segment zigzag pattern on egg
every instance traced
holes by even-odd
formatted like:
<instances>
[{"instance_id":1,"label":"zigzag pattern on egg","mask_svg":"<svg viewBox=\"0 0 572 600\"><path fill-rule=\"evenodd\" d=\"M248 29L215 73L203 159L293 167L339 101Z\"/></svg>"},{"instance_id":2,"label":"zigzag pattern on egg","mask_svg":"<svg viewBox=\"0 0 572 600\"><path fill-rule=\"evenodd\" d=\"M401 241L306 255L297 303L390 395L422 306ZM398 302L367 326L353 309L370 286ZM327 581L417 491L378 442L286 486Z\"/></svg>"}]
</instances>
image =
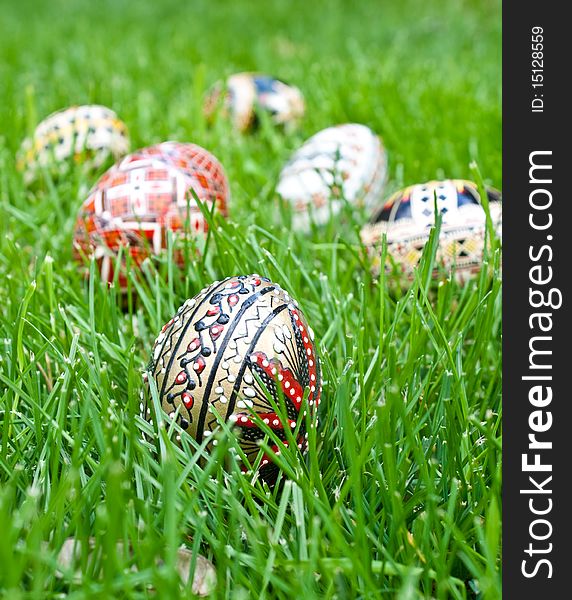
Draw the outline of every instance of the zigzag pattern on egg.
<instances>
[{"instance_id":1,"label":"zigzag pattern on egg","mask_svg":"<svg viewBox=\"0 0 572 600\"><path fill-rule=\"evenodd\" d=\"M177 418L179 425L199 442L211 437L218 423L213 410L225 420L233 422L239 433L240 444L249 460L254 462L259 450L258 442L265 437L254 417L254 413L276 432L282 444L288 445L284 427L298 430L297 445L302 450L306 449L305 411L301 414L305 389L311 415L315 416L321 392L321 371L312 331L294 300L276 284L257 275L232 277L215 283L185 303L173 318L165 325L156 341L148 374L155 379L163 410L172 418ZM277 473L269 456L263 456L260 474L270 482ZM285 424L271 403L279 403L283 395L288 419ZM150 410L144 407L144 416L150 418ZM280 447L272 446L273 452L280 453Z\"/></svg>"}]
</instances>

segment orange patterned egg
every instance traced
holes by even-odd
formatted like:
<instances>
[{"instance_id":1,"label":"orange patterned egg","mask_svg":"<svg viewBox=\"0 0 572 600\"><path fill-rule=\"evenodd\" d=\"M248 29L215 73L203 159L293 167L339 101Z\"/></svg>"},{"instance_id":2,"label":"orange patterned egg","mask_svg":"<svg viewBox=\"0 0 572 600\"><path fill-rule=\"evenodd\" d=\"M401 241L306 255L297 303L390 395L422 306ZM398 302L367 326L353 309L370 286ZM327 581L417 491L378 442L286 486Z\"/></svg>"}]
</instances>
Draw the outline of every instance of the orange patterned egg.
<instances>
[{"instance_id":1,"label":"orange patterned egg","mask_svg":"<svg viewBox=\"0 0 572 600\"><path fill-rule=\"evenodd\" d=\"M371 257L374 272L379 272L381 247L383 236L387 236L389 258L401 268L405 275L411 277L420 259L431 230L435 223L435 209L441 215L442 221L436 261L450 271L454 268L457 279L463 281L481 269L485 240L486 215L475 183L463 180L443 180L411 186L392 195L374 214L369 224L363 227L361 237ZM502 210L501 195L499 191L489 187L487 193L491 218L498 237L502 232Z\"/></svg>"},{"instance_id":2,"label":"orange patterned egg","mask_svg":"<svg viewBox=\"0 0 572 600\"><path fill-rule=\"evenodd\" d=\"M222 166L214 156L199 146L169 142L140 150L127 156L104 174L91 191L79 211L74 234L74 247L76 258L81 261L93 256L97 259L103 281L113 282L117 256L122 246L130 255L132 264L139 266L148 256L157 255L166 248L168 230L180 237L187 232L199 239L205 237L208 225L192 193L209 208L214 205L223 215L227 215L228 195L228 183ZM120 288L125 289L128 275L122 269L118 275ZM174 257L182 260L182 255Z\"/></svg>"},{"instance_id":3,"label":"orange patterned egg","mask_svg":"<svg viewBox=\"0 0 572 600\"><path fill-rule=\"evenodd\" d=\"M163 410L171 418L176 418L182 429L200 442L212 436L218 426L213 410L225 420L234 423L243 450L251 463L256 459L264 433L253 417L254 413L274 431L284 446L288 444L284 430L289 427L297 436L296 441L301 451L306 449L305 411L309 409L314 418L320 398L322 379L314 335L297 303L278 285L258 275L230 277L209 286L192 299L187 300L172 319L164 326L155 343L148 376L154 378ZM270 482L276 478L277 469L269 456L264 456L261 463L261 477ZM280 406L279 389L283 393L287 416L286 421L278 415L268 397ZM142 407L146 418L151 419L151 409ZM280 445L273 445L273 452L280 453Z\"/></svg>"},{"instance_id":4,"label":"orange patterned egg","mask_svg":"<svg viewBox=\"0 0 572 600\"><path fill-rule=\"evenodd\" d=\"M227 217L228 213L228 206L230 199L230 193L228 181L223 166L214 155L198 145L191 143L184 143L173 141L168 141L141 149L131 156L136 160L142 156L153 157L168 161L173 166L182 171L200 185L193 187L200 200L208 203L215 199L217 210ZM130 162L125 160L121 164L125 166Z\"/></svg>"}]
</instances>

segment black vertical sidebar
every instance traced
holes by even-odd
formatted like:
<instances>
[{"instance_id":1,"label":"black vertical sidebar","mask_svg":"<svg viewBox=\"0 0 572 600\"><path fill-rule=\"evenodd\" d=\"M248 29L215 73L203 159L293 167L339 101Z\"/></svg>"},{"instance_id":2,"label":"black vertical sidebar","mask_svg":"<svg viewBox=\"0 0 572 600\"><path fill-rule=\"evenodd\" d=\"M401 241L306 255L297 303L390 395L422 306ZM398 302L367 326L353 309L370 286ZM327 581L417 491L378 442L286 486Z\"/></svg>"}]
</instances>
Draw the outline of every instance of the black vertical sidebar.
<instances>
[{"instance_id":1,"label":"black vertical sidebar","mask_svg":"<svg viewBox=\"0 0 572 600\"><path fill-rule=\"evenodd\" d=\"M572 174L570 71L572 31L565 13L566 4L553 1L505 0L503 4L503 344L503 596L508 599L572 597L571 575L572 467L572 329L570 316L572 265L572 194L569 190Z\"/></svg>"}]
</instances>

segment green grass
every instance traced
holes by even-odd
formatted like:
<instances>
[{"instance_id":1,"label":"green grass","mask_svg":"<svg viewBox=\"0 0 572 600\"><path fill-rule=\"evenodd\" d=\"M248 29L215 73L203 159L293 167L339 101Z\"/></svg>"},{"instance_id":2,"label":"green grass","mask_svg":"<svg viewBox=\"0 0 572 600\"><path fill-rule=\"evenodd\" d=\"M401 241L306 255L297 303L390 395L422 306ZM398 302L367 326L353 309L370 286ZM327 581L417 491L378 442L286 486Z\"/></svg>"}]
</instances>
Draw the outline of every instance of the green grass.
<instances>
[{"instance_id":1,"label":"green grass","mask_svg":"<svg viewBox=\"0 0 572 600\"><path fill-rule=\"evenodd\" d=\"M62 1L21 0L3 4L0 28L0 404L0 596L4 598L152 598L185 597L174 570L175 552L181 543L213 560L218 573L217 598L500 598L501 376L501 290L498 253L491 255L481 276L463 289L450 279L429 287L423 274L408 288L400 291L392 275L373 280L358 242L363 213L305 235L289 231L273 201L273 187L283 162L305 137L330 124L349 121L365 122L383 136L390 158L389 192L405 184L442 176L474 178L470 163L475 160L485 180L501 189L500 94L500 3L496 1L292 2ZM182 450L169 443L163 428L159 437L138 415L141 378L155 335L181 303L214 279L255 271L274 279L298 299L319 339L325 378L318 434L311 437L308 460L286 451L280 459L290 478L281 493L269 491L220 459L235 442L225 431L213 459L202 464L190 440ZM213 151L225 165L232 187L231 220L217 223L203 256L190 259L182 277L164 275L175 268L167 255L139 287L139 301L123 310L117 293L102 286L96 276L84 282L71 258L71 240L76 211L93 179L76 172L62 182L45 181L33 192L24 188L13 157L23 137L49 112L74 103L109 104L128 123L134 148L167 139L196 142ZM201 113L202 95L212 83L226 74L250 68L273 73L302 87L309 108L301 131L286 136L266 128L251 136L236 136L223 122L208 130ZM94 537L103 559L83 563L83 584L55 576L56 556L66 536ZM114 551L117 539L133 546L133 557ZM421 270L429 274L434 248L428 247Z\"/></svg>"}]
</instances>

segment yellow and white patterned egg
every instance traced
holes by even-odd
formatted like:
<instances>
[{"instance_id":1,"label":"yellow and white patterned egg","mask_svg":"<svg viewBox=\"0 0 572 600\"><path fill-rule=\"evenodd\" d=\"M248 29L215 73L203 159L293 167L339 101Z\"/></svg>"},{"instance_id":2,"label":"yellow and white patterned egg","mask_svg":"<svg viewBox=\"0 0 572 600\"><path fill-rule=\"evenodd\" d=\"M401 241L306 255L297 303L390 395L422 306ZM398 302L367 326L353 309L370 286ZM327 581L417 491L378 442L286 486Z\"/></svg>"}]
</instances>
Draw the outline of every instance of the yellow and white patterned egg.
<instances>
[{"instance_id":1,"label":"yellow and white patterned egg","mask_svg":"<svg viewBox=\"0 0 572 600\"><path fill-rule=\"evenodd\" d=\"M117 159L128 153L130 144L126 126L111 109L100 105L84 105L67 108L51 114L37 126L32 136L24 140L18 156L17 167L24 172L24 178L27 183L33 182L38 176L42 169L47 169L55 176L61 176L68 172L72 163L81 164L87 171L101 168L109 158Z\"/></svg>"}]
</instances>

